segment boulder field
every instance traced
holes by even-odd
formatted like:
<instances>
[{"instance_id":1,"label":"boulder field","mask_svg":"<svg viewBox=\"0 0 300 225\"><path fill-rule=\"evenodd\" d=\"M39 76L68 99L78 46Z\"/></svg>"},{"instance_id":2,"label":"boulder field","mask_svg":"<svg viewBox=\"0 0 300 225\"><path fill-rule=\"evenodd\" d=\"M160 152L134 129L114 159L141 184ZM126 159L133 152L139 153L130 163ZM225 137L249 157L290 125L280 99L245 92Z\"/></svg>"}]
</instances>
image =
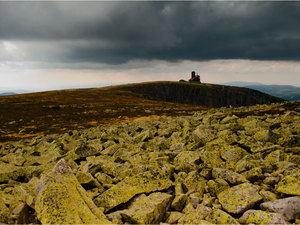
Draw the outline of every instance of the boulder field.
<instances>
[{"instance_id":1,"label":"boulder field","mask_svg":"<svg viewBox=\"0 0 300 225\"><path fill-rule=\"evenodd\" d=\"M81 130L12 142L0 146L0 223L23 224L31 223L54 224L228 224L300 224L300 102L294 102L294 108L289 107L289 103L281 103L234 108L220 108L197 112L192 116L168 117Z\"/></svg>"}]
</instances>

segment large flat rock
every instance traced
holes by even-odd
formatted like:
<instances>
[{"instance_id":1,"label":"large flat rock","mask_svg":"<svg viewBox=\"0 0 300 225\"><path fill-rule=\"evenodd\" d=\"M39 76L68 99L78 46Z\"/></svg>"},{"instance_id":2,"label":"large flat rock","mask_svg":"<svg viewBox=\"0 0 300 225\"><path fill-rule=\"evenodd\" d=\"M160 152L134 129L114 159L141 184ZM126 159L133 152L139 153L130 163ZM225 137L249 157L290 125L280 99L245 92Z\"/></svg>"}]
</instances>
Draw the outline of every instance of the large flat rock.
<instances>
[{"instance_id":1,"label":"large flat rock","mask_svg":"<svg viewBox=\"0 0 300 225\"><path fill-rule=\"evenodd\" d=\"M146 171L148 172L138 174L134 176L126 178L103 193L94 200L95 204L99 207L104 207L106 211L111 209L123 203L125 203L138 194L145 193L151 193L151 192L164 190L170 188L172 185L172 181L167 178L166 176L162 176L158 173L154 173L150 171Z\"/></svg>"},{"instance_id":2,"label":"large flat rock","mask_svg":"<svg viewBox=\"0 0 300 225\"><path fill-rule=\"evenodd\" d=\"M288 223L282 214L276 213L267 212L260 210L247 210L239 220L241 223L246 224L288 224Z\"/></svg>"},{"instance_id":3,"label":"large flat rock","mask_svg":"<svg viewBox=\"0 0 300 225\"><path fill-rule=\"evenodd\" d=\"M129 208L129 209L122 211L121 214L124 220L130 223L139 224L157 224L161 222L164 218L167 210L168 210L172 196L172 195L164 193L159 192L157 193L153 193L148 196L147 197L144 193L136 199L135 200Z\"/></svg>"},{"instance_id":4,"label":"large flat rock","mask_svg":"<svg viewBox=\"0 0 300 225\"><path fill-rule=\"evenodd\" d=\"M218 195L218 199L222 206L226 211L230 213L237 214L241 213L252 207L255 203L260 201L262 198L259 194L259 187L255 185L248 183L244 183L225 190Z\"/></svg>"},{"instance_id":5,"label":"large flat rock","mask_svg":"<svg viewBox=\"0 0 300 225\"><path fill-rule=\"evenodd\" d=\"M91 224L110 224L111 222L107 220L104 214L99 210L88 196L86 192L79 183L63 159L58 162L53 170L42 176L38 189L38 193L35 208L38 218L42 224L82 224L86 223Z\"/></svg>"},{"instance_id":6,"label":"large flat rock","mask_svg":"<svg viewBox=\"0 0 300 225\"><path fill-rule=\"evenodd\" d=\"M300 215L300 197L287 197L289 198L280 199L272 201L262 203L260 206L262 210L263 209L269 211L280 213L286 217L289 221L295 219L297 215Z\"/></svg>"}]
</instances>

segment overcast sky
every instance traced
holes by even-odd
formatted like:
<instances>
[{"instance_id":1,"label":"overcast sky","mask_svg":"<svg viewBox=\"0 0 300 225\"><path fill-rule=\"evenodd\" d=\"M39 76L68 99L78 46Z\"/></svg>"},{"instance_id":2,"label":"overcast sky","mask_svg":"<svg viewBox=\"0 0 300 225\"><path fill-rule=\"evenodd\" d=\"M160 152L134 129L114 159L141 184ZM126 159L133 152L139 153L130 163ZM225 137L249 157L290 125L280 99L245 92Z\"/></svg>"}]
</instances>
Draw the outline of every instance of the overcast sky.
<instances>
[{"instance_id":1,"label":"overcast sky","mask_svg":"<svg viewBox=\"0 0 300 225\"><path fill-rule=\"evenodd\" d=\"M98 86L105 84L124 83L158 80L171 80L188 79L192 70L198 72L203 82L218 83L236 81L260 82L267 84L290 84L300 86L300 2L146 2L11 2L5 1L0 3L0 89L22 89L41 90L63 88Z\"/></svg>"}]
</instances>

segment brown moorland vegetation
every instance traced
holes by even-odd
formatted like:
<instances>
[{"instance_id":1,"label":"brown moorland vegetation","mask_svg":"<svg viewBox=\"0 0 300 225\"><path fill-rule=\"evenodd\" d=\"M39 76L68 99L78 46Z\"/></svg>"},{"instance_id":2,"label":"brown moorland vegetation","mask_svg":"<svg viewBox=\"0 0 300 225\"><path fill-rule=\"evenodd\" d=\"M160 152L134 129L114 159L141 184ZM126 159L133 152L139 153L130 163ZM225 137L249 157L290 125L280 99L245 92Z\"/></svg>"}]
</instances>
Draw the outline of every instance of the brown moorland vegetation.
<instances>
[{"instance_id":1,"label":"brown moorland vegetation","mask_svg":"<svg viewBox=\"0 0 300 225\"><path fill-rule=\"evenodd\" d=\"M231 105L234 106L260 104L283 101L282 100L250 89L207 84L193 84L177 82L147 82L147 83L124 85L101 88L51 91L45 92L5 96L0 96L0 143L42 135L57 133L62 133L70 130L87 128L102 125L108 125L150 118L169 116L192 115L195 111L204 110L212 107L227 106Z\"/></svg>"}]
</instances>

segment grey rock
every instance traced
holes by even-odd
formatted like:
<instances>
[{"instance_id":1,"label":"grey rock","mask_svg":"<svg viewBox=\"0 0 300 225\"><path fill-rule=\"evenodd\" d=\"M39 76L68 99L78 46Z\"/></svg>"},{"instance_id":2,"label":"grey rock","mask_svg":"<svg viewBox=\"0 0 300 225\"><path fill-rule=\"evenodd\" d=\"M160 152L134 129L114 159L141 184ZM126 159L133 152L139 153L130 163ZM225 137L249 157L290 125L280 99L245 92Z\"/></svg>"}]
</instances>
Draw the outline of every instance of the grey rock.
<instances>
[{"instance_id":1,"label":"grey rock","mask_svg":"<svg viewBox=\"0 0 300 225\"><path fill-rule=\"evenodd\" d=\"M286 217L289 221L293 220L297 217L296 216L300 214L300 197L287 197L289 198L280 199L273 201L265 202L260 205L260 208L264 210L272 211L273 212L280 213Z\"/></svg>"}]
</instances>

